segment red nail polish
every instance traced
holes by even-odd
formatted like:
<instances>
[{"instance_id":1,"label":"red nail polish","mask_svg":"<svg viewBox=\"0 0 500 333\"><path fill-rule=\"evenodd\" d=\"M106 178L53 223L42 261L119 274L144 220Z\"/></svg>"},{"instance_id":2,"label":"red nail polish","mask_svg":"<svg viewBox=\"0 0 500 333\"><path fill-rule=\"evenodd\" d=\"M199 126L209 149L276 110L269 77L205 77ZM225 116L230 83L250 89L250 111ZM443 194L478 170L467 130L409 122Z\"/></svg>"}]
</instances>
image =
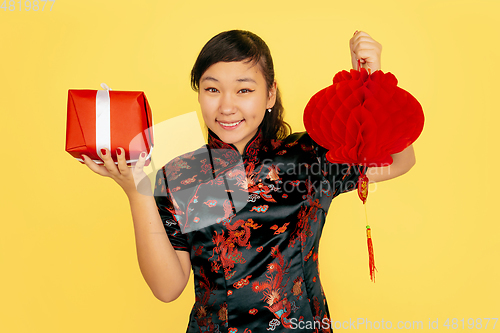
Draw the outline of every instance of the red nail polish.
<instances>
[{"instance_id":1,"label":"red nail polish","mask_svg":"<svg viewBox=\"0 0 500 333\"><path fill-rule=\"evenodd\" d=\"M356 30L353 36L357 34L358 32L358 30Z\"/></svg>"},{"instance_id":2,"label":"red nail polish","mask_svg":"<svg viewBox=\"0 0 500 333\"><path fill-rule=\"evenodd\" d=\"M140 155L141 158L145 158L146 157L146 153L144 152L143 151Z\"/></svg>"},{"instance_id":3,"label":"red nail polish","mask_svg":"<svg viewBox=\"0 0 500 333\"><path fill-rule=\"evenodd\" d=\"M81 158L84 162L85 160L85 159L84 155L81 155Z\"/></svg>"},{"instance_id":4,"label":"red nail polish","mask_svg":"<svg viewBox=\"0 0 500 333\"><path fill-rule=\"evenodd\" d=\"M101 150L101 153L104 157L106 155L106 151L103 147Z\"/></svg>"},{"instance_id":5,"label":"red nail polish","mask_svg":"<svg viewBox=\"0 0 500 333\"><path fill-rule=\"evenodd\" d=\"M117 149L117 155L121 155L122 151L121 153L121 149Z\"/></svg>"}]
</instances>

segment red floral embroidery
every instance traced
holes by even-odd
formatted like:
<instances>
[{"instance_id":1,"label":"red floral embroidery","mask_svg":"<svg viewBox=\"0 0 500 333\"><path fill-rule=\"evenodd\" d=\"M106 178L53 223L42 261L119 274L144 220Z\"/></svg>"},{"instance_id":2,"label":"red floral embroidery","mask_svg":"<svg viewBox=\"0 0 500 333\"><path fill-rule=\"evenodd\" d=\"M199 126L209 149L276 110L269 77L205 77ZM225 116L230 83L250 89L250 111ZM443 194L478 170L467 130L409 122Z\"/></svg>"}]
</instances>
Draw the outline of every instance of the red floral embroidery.
<instances>
[{"instance_id":1,"label":"red floral embroidery","mask_svg":"<svg viewBox=\"0 0 500 333\"><path fill-rule=\"evenodd\" d=\"M302 150L308 152L306 151L311 151L315 149L315 147L313 146L308 146L304 144L301 145Z\"/></svg>"},{"instance_id":2,"label":"red floral embroidery","mask_svg":"<svg viewBox=\"0 0 500 333\"><path fill-rule=\"evenodd\" d=\"M309 253L304 257L304 261L306 261L311 257L313 253L314 247L313 247Z\"/></svg>"},{"instance_id":3,"label":"red floral embroidery","mask_svg":"<svg viewBox=\"0 0 500 333\"><path fill-rule=\"evenodd\" d=\"M220 308L217 314L220 321L225 322L228 320L228 315L227 304L225 301L224 303L220 305Z\"/></svg>"},{"instance_id":4,"label":"red floral embroidery","mask_svg":"<svg viewBox=\"0 0 500 333\"><path fill-rule=\"evenodd\" d=\"M215 200L209 200L203 203L209 207L214 207L217 203L217 201Z\"/></svg>"},{"instance_id":5,"label":"red floral embroidery","mask_svg":"<svg viewBox=\"0 0 500 333\"><path fill-rule=\"evenodd\" d=\"M184 179L186 180L181 181L181 184L186 185L194 182L196 177L198 176L196 175L190 178Z\"/></svg>"},{"instance_id":6,"label":"red floral embroidery","mask_svg":"<svg viewBox=\"0 0 500 333\"><path fill-rule=\"evenodd\" d=\"M278 167L274 165L273 165L267 169L269 169L269 172L266 178L271 180L272 181L276 181L281 179L279 176L279 171L280 171Z\"/></svg>"},{"instance_id":7,"label":"red floral embroidery","mask_svg":"<svg viewBox=\"0 0 500 333\"><path fill-rule=\"evenodd\" d=\"M277 235L284 232L284 230L285 232L289 223L288 222L286 223L282 226L278 228L278 226L276 225L271 226L270 228L274 230L275 230L274 235Z\"/></svg>"},{"instance_id":8,"label":"red floral embroidery","mask_svg":"<svg viewBox=\"0 0 500 333\"><path fill-rule=\"evenodd\" d=\"M210 163L207 163L207 159L204 159L200 161L202 163L201 172L204 172L202 173L207 174L207 172L211 171L212 169L212 167Z\"/></svg>"},{"instance_id":9,"label":"red floral embroidery","mask_svg":"<svg viewBox=\"0 0 500 333\"><path fill-rule=\"evenodd\" d=\"M276 140L272 139L271 142L271 146L272 144L273 149L276 149L281 146L282 142L281 140Z\"/></svg>"},{"instance_id":10,"label":"red floral embroidery","mask_svg":"<svg viewBox=\"0 0 500 333\"><path fill-rule=\"evenodd\" d=\"M274 262L269 264L268 264L267 268L269 272L276 272L278 269L278 265Z\"/></svg>"},{"instance_id":11,"label":"red floral embroidery","mask_svg":"<svg viewBox=\"0 0 500 333\"><path fill-rule=\"evenodd\" d=\"M193 248L194 252L195 251L194 255L197 256L201 255L203 248L203 247L202 245L198 246L198 248L197 249L194 245Z\"/></svg>"},{"instance_id":12,"label":"red floral embroidery","mask_svg":"<svg viewBox=\"0 0 500 333\"><path fill-rule=\"evenodd\" d=\"M227 280L234 275L237 271L231 272L236 263L245 263L246 260L238 249L238 246L242 247L251 248L249 241L251 232L251 228L256 229L260 227L251 218L247 221L241 220L236 221L232 226L230 223L225 224L228 231L227 239L225 236L225 232L223 229L220 235L217 231L214 231L215 234L212 238L213 243L216 245L213 250L213 253L209 260L213 259L212 264L212 271L217 272L222 266ZM217 255L217 256L214 260L213 258ZM240 229L241 226L244 229Z\"/></svg>"},{"instance_id":13,"label":"red floral embroidery","mask_svg":"<svg viewBox=\"0 0 500 333\"><path fill-rule=\"evenodd\" d=\"M276 202L270 194L271 190L268 186L263 184L259 182L255 185L251 186L248 187L248 192L251 193L258 195L263 199L269 202Z\"/></svg>"},{"instance_id":14,"label":"red floral embroidery","mask_svg":"<svg viewBox=\"0 0 500 333\"><path fill-rule=\"evenodd\" d=\"M160 175L156 182L160 215L168 235L176 249L190 251L195 277L196 300L190 320L189 331L247 333L273 331L277 333L293 329L291 317L303 321L327 319L325 297L321 289L318 262L318 244L329 203L346 185L337 183L356 181L355 168L346 173L343 165L325 167L324 149L316 147L307 135L295 133L283 141L265 141L255 146L252 142L242 155L233 146L220 142L208 147L211 154L200 152L169 163L169 177ZM192 233L182 233L187 223L200 227L203 221L206 225ZM229 312L237 315L236 311L242 311L239 321L229 326ZM180 190L188 189L179 196ZM321 328L310 331L322 332ZM216 150L220 147L230 151ZM171 190L163 179L167 179ZM231 309L235 301L237 308Z\"/></svg>"},{"instance_id":15,"label":"red floral embroidery","mask_svg":"<svg viewBox=\"0 0 500 333\"><path fill-rule=\"evenodd\" d=\"M254 281L256 282L253 282L252 286L252 290L255 292L259 292L261 290L261 286L258 281Z\"/></svg>"},{"instance_id":16,"label":"red floral embroidery","mask_svg":"<svg viewBox=\"0 0 500 333\"><path fill-rule=\"evenodd\" d=\"M302 286L303 281L302 277L298 277L294 280L294 284L292 288L292 293L298 298L299 298L303 295Z\"/></svg>"},{"instance_id":17,"label":"red floral embroidery","mask_svg":"<svg viewBox=\"0 0 500 333\"><path fill-rule=\"evenodd\" d=\"M253 206L251 210L249 211L254 211L260 213L264 213L268 210L269 206L267 205L262 205L258 206Z\"/></svg>"},{"instance_id":18,"label":"red floral embroidery","mask_svg":"<svg viewBox=\"0 0 500 333\"><path fill-rule=\"evenodd\" d=\"M237 289L239 289L249 284L249 280L247 279L251 278L251 275L248 276L242 279L237 282L234 283L233 286L234 287Z\"/></svg>"},{"instance_id":19,"label":"red floral embroidery","mask_svg":"<svg viewBox=\"0 0 500 333\"><path fill-rule=\"evenodd\" d=\"M289 280L283 281L284 276L287 274L290 267L290 262L286 263L283 256L279 250L278 246L276 246L271 249L271 255L273 258L277 258L277 262L275 262L268 264L267 269L269 273L265 273L267 278L264 282L255 281L252 285L252 290L255 292L263 292L263 299L268 305L264 307L270 310L281 323L284 328L293 328L288 318L291 313L291 306L286 293L283 293Z\"/></svg>"},{"instance_id":20,"label":"red floral embroidery","mask_svg":"<svg viewBox=\"0 0 500 333\"><path fill-rule=\"evenodd\" d=\"M319 203L319 199L314 200L309 208L302 206L299 212L298 217L298 222L294 231L291 235L290 239L289 247L294 247L296 241L298 238L301 242L303 249L307 238L313 235L311 228L311 222L318 222L317 211L321 208L321 204Z\"/></svg>"},{"instance_id":21,"label":"red floral embroidery","mask_svg":"<svg viewBox=\"0 0 500 333\"><path fill-rule=\"evenodd\" d=\"M200 284L201 290L204 290L202 294L197 292L196 297L195 318L199 326L207 326L212 319L207 312L208 301L209 301L211 295L215 295L214 291L217 287L211 283L208 279L204 272L203 266L200 270L200 274L202 281Z\"/></svg>"}]
</instances>

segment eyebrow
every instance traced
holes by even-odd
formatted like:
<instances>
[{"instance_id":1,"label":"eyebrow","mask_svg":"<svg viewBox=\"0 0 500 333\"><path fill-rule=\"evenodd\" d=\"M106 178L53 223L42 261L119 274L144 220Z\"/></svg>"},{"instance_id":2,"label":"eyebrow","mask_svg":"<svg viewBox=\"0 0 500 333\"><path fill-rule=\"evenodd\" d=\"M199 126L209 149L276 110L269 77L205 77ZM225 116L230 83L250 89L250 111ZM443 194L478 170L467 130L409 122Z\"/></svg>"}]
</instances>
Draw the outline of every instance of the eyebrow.
<instances>
[{"instance_id":1,"label":"eyebrow","mask_svg":"<svg viewBox=\"0 0 500 333\"><path fill-rule=\"evenodd\" d=\"M240 78L236 80L239 82L251 82L256 83L256 81L250 78L246 77L247 78Z\"/></svg>"},{"instance_id":2,"label":"eyebrow","mask_svg":"<svg viewBox=\"0 0 500 333\"><path fill-rule=\"evenodd\" d=\"M247 77L243 77L236 80L238 82L251 82L256 83L256 81L251 78ZM220 81L215 78L210 76L205 76L201 81L201 82L208 81L213 81L218 82Z\"/></svg>"},{"instance_id":3,"label":"eyebrow","mask_svg":"<svg viewBox=\"0 0 500 333\"><path fill-rule=\"evenodd\" d=\"M207 76L201 80L201 82L208 81L213 81L218 82L218 80L213 77L209 76Z\"/></svg>"}]
</instances>

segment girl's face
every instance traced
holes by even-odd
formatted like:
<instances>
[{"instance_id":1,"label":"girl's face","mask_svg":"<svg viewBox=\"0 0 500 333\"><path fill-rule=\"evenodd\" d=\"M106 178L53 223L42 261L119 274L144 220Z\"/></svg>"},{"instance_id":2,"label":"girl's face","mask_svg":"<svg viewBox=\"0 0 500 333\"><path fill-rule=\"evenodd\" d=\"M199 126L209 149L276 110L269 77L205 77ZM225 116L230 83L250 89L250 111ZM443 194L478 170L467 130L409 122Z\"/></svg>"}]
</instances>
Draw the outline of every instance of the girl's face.
<instances>
[{"instance_id":1,"label":"girl's face","mask_svg":"<svg viewBox=\"0 0 500 333\"><path fill-rule=\"evenodd\" d=\"M256 133L264 117L267 108L273 108L276 97L276 83L268 90L264 76L259 65L255 65L251 62L239 61L241 62L218 62L209 67L200 78L198 99L205 123L222 141L234 145L241 154L247 143Z\"/></svg>"}]
</instances>

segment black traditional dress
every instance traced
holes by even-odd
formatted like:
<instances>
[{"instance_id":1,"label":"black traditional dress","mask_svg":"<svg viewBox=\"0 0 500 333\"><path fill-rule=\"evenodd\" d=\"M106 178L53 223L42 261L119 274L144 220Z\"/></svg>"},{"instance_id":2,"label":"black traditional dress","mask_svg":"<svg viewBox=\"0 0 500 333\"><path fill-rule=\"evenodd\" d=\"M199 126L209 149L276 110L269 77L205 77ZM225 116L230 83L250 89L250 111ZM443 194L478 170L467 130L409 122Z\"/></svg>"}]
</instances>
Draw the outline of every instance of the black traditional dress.
<instances>
[{"instance_id":1,"label":"black traditional dress","mask_svg":"<svg viewBox=\"0 0 500 333\"><path fill-rule=\"evenodd\" d=\"M319 278L318 247L327 212L332 199L341 193L355 189L363 167L329 163L325 157L326 150L315 143L307 133L295 133L282 140L263 141L260 131L249 141L242 156L234 146L223 142L210 132L208 144L196 151L175 158L158 171L155 186L155 198L163 224L174 249L190 252L192 267L194 274L196 300L191 313L187 332L227 332L231 333L282 332L330 332L329 311Z\"/></svg>"}]
</instances>

